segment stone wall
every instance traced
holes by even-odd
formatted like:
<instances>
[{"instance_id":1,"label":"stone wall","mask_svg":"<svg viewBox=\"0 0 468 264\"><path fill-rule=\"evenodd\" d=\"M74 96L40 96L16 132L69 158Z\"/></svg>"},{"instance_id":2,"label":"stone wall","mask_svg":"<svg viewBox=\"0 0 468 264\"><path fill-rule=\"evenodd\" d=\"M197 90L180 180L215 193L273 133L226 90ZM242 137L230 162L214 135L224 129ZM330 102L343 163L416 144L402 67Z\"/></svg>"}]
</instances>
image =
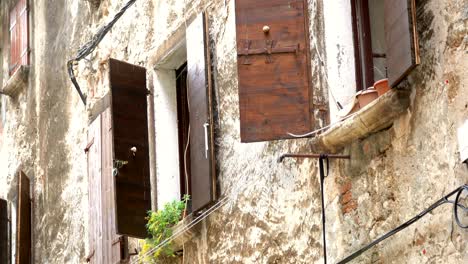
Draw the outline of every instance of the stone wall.
<instances>
[{"instance_id":1,"label":"stone wall","mask_svg":"<svg viewBox=\"0 0 468 264\"><path fill-rule=\"evenodd\" d=\"M107 92L105 61L110 57L146 67L149 75L149 87L153 86L154 68L167 42L200 12L206 9L210 19L210 44L214 65L216 108L216 160L221 194L232 197L226 204L195 228L196 237L185 245L185 263L322 263L319 179L316 160L288 160L281 164L276 163L278 156L286 152L309 152L312 148L310 139L287 140L246 144L240 144L234 0L170 0L165 1L137 1L120 20L87 61L80 62L76 74L83 89L89 96L88 110ZM456 130L468 116L467 86L466 35L468 8L463 0L419 0L418 4L418 26L422 63L410 76L405 88L411 90L411 106L390 128L354 143L342 151L352 155L351 161L331 161L331 172L326 181L327 231L330 263L335 262L410 218L457 186L467 182L468 172L459 162L457 151ZM0 196L15 201L14 183L16 170L22 169L33 180L34 200L34 263L82 263L89 250L87 243L88 200L85 147L88 119L88 114L68 79L65 66L78 47L85 43L102 24L110 20L126 1L102 0L99 6L93 1L32 1L31 68L28 85L17 98L2 97L2 107L6 112L3 146L0 151ZM413 226L369 251L356 262L399 263L427 262L448 263L462 263L468 260L467 235L452 222L451 207L447 205L438 209ZM323 60L338 55L325 53L323 5L323 0L309 0L311 38L312 70L315 104L328 104L328 86L318 50ZM6 58L4 40L2 52L3 62L1 81L5 82ZM5 19L6 5L2 0L0 18ZM317 127L325 123L318 117Z\"/></svg>"}]
</instances>

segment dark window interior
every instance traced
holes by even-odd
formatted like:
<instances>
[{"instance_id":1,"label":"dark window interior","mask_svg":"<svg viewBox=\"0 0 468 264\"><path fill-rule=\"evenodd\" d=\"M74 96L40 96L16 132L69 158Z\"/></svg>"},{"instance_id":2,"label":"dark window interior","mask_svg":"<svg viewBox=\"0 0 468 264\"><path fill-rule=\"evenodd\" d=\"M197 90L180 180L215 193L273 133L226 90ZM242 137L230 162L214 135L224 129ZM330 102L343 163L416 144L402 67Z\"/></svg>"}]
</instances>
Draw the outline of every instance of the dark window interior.
<instances>
[{"instance_id":1,"label":"dark window interior","mask_svg":"<svg viewBox=\"0 0 468 264\"><path fill-rule=\"evenodd\" d=\"M385 32L384 23L384 0L351 0L354 39L355 53L355 62L356 74L357 90L361 90L373 86L374 82L387 77Z\"/></svg>"},{"instance_id":2,"label":"dark window interior","mask_svg":"<svg viewBox=\"0 0 468 264\"><path fill-rule=\"evenodd\" d=\"M187 91L187 65L185 62L180 68L176 70L177 109L178 129L179 152L180 178L180 186L181 198L186 194L191 194L190 160L189 128L190 119L189 118L188 96Z\"/></svg>"}]
</instances>

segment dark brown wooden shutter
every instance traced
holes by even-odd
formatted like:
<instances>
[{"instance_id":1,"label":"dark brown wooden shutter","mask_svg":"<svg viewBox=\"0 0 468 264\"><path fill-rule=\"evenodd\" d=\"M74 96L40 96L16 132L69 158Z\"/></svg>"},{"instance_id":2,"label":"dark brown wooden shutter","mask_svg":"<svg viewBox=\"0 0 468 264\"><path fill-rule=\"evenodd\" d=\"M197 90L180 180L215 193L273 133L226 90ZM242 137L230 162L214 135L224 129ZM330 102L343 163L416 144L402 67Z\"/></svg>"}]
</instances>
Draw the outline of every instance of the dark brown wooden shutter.
<instances>
[{"instance_id":1,"label":"dark brown wooden shutter","mask_svg":"<svg viewBox=\"0 0 468 264\"><path fill-rule=\"evenodd\" d=\"M146 224L147 211L151 210L151 200L149 158L148 133L147 108L146 69L141 67L112 59L110 59L110 82L112 97L112 121L113 141L113 161L129 162L118 170L118 174L115 178L116 190L116 222L118 234L141 238L147 237ZM136 148L136 153L131 152L131 148Z\"/></svg>"},{"instance_id":2,"label":"dark brown wooden shutter","mask_svg":"<svg viewBox=\"0 0 468 264\"><path fill-rule=\"evenodd\" d=\"M89 204L89 224L88 228L89 234L89 246L87 262L92 263L117 263L126 258L121 249L125 241L116 233L115 214L115 207L114 182L112 174L112 134L111 125L112 121L111 116L110 109L108 108L94 120L89 127L88 134L88 142L87 146L88 164ZM123 252L126 253L128 249L124 247Z\"/></svg>"},{"instance_id":3,"label":"dark brown wooden shutter","mask_svg":"<svg viewBox=\"0 0 468 264\"><path fill-rule=\"evenodd\" d=\"M388 72L388 77L391 87L395 87L401 80L407 76L414 67L420 63L418 39L416 29L416 13L415 0L385 0L385 30L387 50L386 53Z\"/></svg>"},{"instance_id":4,"label":"dark brown wooden shutter","mask_svg":"<svg viewBox=\"0 0 468 264\"><path fill-rule=\"evenodd\" d=\"M9 243L8 238L9 238L8 233L9 235L8 228L9 224L8 217L8 210L7 201L2 199L0 199L0 263L8 263L9 251L9 246L8 248Z\"/></svg>"},{"instance_id":5,"label":"dark brown wooden shutter","mask_svg":"<svg viewBox=\"0 0 468 264\"><path fill-rule=\"evenodd\" d=\"M239 93L241 142L251 142L291 138L287 132L298 134L310 131L312 124L310 101L312 97L310 74L311 74L309 49L307 1L303 0L296 1L286 0L236 0L236 15ZM263 29L270 29L266 34Z\"/></svg>"},{"instance_id":6,"label":"dark brown wooden shutter","mask_svg":"<svg viewBox=\"0 0 468 264\"><path fill-rule=\"evenodd\" d=\"M189 26L186 33L187 41L187 64L188 94L190 117L190 136L191 180L192 184L191 188L192 210L197 211L205 207L215 200L216 186L215 180L214 159L213 128L212 107L212 93L210 57L208 38L207 20L204 14L200 14Z\"/></svg>"},{"instance_id":7,"label":"dark brown wooden shutter","mask_svg":"<svg viewBox=\"0 0 468 264\"><path fill-rule=\"evenodd\" d=\"M17 235L16 246L16 264L22 264L31 263L31 214L30 185L30 181L28 177L21 171L18 175L18 194L17 217L17 227L16 231Z\"/></svg>"}]
</instances>

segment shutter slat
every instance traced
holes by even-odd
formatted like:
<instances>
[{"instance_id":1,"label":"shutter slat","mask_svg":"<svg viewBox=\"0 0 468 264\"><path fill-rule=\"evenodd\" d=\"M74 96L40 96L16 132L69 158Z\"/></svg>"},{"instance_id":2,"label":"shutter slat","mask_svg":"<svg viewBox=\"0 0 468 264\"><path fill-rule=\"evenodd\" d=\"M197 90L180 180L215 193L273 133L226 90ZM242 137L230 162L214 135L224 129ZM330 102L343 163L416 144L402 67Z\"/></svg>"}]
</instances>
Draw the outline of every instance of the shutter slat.
<instances>
[{"instance_id":1,"label":"shutter slat","mask_svg":"<svg viewBox=\"0 0 468 264\"><path fill-rule=\"evenodd\" d=\"M31 211L30 188L30 181L28 177L22 172L17 175L19 176L18 185L18 195L17 218L17 233L16 250L17 264L26 264L31 263Z\"/></svg>"},{"instance_id":2,"label":"shutter slat","mask_svg":"<svg viewBox=\"0 0 468 264\"><path fill-rule=\"evenodd\" d=\"M9 226L8 219L8 210L7 201L2 199L0 199L0 263L8 263L9 249L8 244L9 246L8 237L8 224Z\"/></svg>"},{"instance_id":3,"label":"shutter slat","mask_svg":"<svg viewBox=\"0 0 468 264\"><path fill-rule=\"evenodd\" d=\"M20 38L21 40L19 44L19 56L20 64L23 65L27 65L29 64L28 43L28 34L29 36L28 28L29 30L28 23L28 10L25 2L24 4L21 8L22 11L19 12L19 16L20 26L21 29L19 35L20 33Z\"/></svg>"},{"instance_id":4,"label":"shutter slat","mask_svg":"<svg viewBox=\"0 0 468 264\"><path fill-rule=\"evenodd\" d=\"M9 71L10 75L15 71L18 66L19 63L18 40L19 24L17 20L18 16L17 15L17 6L14 7L10 13L10 56Z\"/></svg>"},{"instance_id":5,"label":"shutter slat","mask_svg":"<svg viewBox=\"0 0 468 264\"><path fill-rule=\"evenodd\" d=\"M385 31L387 47L386 53L389 83L393 87L397 86L411 71L416 66L420 63L418 41L416 32L415 1L413 0L385 0Z\"/></svg>"},{"instance_id":6,"label":"shutter slat","mask_svg":"<svg viewBox=\"0 0 468 264\"><path fill-rule=\"evenodd\" d=\"M187 46L190 47L187 51L187 68L188 94L190 118L190 151L191 187L192 211L198 211L204 208L215 200L214 163L213 158L213 146L212 142L213 136L212 132L213 124L211 116L211 87L209 70L210 68L210 57L207 32L207 24L205 14L202 13L190 24L186 32L187 40Z\"/></svg>"},{"instance_id":7,"label":"shutter slat","mask_svg":"<svg viewBox=\"0 0 468 264\"><path fill-rule=\"evenodd\" d=\"M110 81L112 96L112 124L111 129L113 133L113 159L129 162L120 169L118 175L115 179L116 219L116 230L118 234L141 238L147 237L146 222L147 211L151 209L151 195L149 171L148 131L147 108L146 69L141 67L112 59L109 60L110 71ZM130 150L134 145L137 149L135 156Z\"/></svg>"},{"instance_id":8,"label":"shutter slat","mask_svg":"<svg viewBox=\"0 0 468 264\"><path fill-rule=\"evenodd\" d=\"M311 113L310 98L312 98L310 75L309 47L307 6L306 1L271 0L237 0L236 6L237 49L238 53L238 74L241 138L241 142L251 142L291 138L288 133L301 134L310 131L313 122ZM264 25L271 29L267 35L263 30ZM269 49L271 53L257 54L265 49ZM256 51L256 55L248 54Z\"/></svg>"},{"instance_id":9,"label":"shutter slat","mask_svg":"<svg viewBox=\"0 0 468 264\"><path fill-rule=\"evenodd\" d=\"M93 142L88 151L88 162L89 206L89 228L88 226L89 234L89 252L90 256L89 263L95 264L96 263L103 263L103 252L102 227L103 229L102 220L102 209L101 174L102 170L101 153L101 114L90 124L88 132L88 142Z\"/></svg>"}]
</instances>

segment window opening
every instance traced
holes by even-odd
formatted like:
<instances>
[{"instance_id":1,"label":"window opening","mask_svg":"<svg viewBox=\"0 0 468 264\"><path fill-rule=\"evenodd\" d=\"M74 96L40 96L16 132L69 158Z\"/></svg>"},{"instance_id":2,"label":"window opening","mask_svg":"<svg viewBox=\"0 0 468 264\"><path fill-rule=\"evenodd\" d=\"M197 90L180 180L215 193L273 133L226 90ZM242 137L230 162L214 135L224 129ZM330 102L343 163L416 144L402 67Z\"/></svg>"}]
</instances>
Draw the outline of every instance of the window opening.
<instances>
[{"instance_id":1,"label":"window opening","mask_svg":"<svg viewBox=\"0 0 468 264\"><path fill-rule=\"evenodd\" d=\"M356 77L357 90L362 90L372 86L376 81L387 78L386 49L384 19L384 0L351 0L354 37Z\"/></svg>"},{"instance_id":2,"label":"window opening","mask_svg":"<svg viewBox=\"0 0 468 264\"><path fill-rule=\"evenodd\" d=\"M184 63L180 68L176 69L176 89L177 111L178 139L180 182L180 198L182 199L186 194L191 195L190 158L190 142L189 138L190 126L189 104L187 90L187 63Z\"/></svg>"}]
</instances>

